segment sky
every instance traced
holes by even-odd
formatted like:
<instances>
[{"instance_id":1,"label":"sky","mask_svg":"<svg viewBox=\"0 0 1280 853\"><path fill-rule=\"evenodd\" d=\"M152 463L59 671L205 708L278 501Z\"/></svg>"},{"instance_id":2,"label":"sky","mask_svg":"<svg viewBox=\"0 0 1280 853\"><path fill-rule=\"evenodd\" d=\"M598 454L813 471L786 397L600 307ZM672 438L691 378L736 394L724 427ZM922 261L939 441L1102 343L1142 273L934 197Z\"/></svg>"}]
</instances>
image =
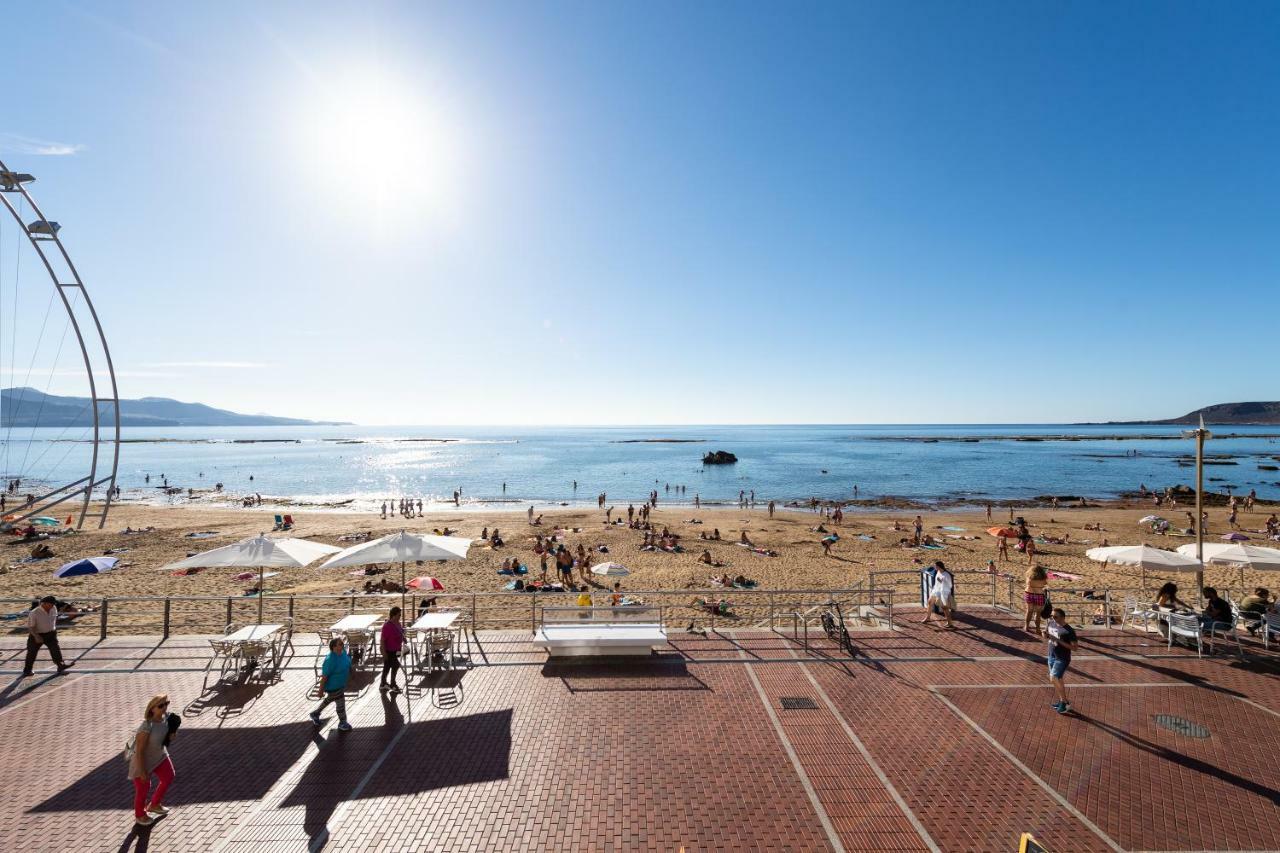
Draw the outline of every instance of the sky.
<instances>
[{"instance_id":1,"label":"sky","mask_svg":"<svg viewBox=\"0 0 1280 853\"><path fill-rule=\"evenodd\" d=\"M1210 403L1278 398L1272 337L1250 319L1275 312L1280 265L1280 5L1273 3L830 2L101 3L57 1L9 8L0 75L8 83L0 127L0 160L38 177L30 191L60 231L103 320L124 397L165 396L242 411L373 424L1017 423L1171 417ZM40 326L52 289L8 218L0 226L0 382L82 394L86 383L59 313Z\"/></svg>"}]
</instances>

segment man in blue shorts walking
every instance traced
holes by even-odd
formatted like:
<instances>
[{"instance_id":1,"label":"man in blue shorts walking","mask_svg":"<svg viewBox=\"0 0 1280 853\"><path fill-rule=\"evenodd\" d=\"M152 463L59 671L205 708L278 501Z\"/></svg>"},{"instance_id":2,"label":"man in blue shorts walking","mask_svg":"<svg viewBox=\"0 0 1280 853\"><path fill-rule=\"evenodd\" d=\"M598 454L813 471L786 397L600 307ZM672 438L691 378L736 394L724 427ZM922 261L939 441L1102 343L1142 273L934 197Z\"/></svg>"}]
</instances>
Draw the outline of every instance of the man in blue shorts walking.
<instances>
[{"instance_id":1,"label":"man in blue shorts walking","mask_svg":"<svg viewBox=\"0 0 1280 853\"><path fill-rule=\"evenodd\" d=\"M1063 677L1070 664L1071 656L1077 644L1076 631L1067 623L1065 612L1060 608L1054 608L1047 626L1048 642L1048 665L1051 682L1058 700L1051 706L1061 715L1073 710L1067 699Z\"/></svg>"}]
</instances>

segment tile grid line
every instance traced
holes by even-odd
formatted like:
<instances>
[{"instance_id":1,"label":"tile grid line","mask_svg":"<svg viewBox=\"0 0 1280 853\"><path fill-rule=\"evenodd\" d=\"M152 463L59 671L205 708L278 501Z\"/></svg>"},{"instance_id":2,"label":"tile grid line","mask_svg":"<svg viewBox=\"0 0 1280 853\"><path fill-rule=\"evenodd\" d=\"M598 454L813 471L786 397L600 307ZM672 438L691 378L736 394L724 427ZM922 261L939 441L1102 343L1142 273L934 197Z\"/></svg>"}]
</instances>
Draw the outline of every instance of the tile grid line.
<instances>
[{"instance_id":1,"label":"tile grid line","mask_svg":"<svg viewBox=\"0 0 1280 853\"><path fill-rule=\"evenodd\" d=\"M834 850L838 853L845 853L845 848L826 811L820 800L787 735L778 716L752 667L746 665L744 669L763 705L773 727L780 740ZM740 650L739 654L743 659L742 663L747 663L745 652Z\"/></svg>"},{"instance_id":2,"label":"tile grid line","mask_svg":"<svg viewBox=\"0 0 1280 853\"><path fill-rule=\"evenodd\" d=\"M856 734L827 692L814 677L804 662L799 662L800 668L838 722L847 737L862 756L928 849L934 853L941 853L941 849L897 789L863 742Z\"/></svg>"},{"instance_id":3,"label":"tile grid line","mask_svg":"<svg viewBox=\"0 0 1280 853\"><path fill-rule=\"evenodd\" d=\"M1112 850L1123 853L1124 849L1120 845L1047 782L1033 771L942 693L931 688L930 692L997 750L1011 763L1046 792L1057 803L1075 817L1095 834Z\"/></svg>"}]
</instances>

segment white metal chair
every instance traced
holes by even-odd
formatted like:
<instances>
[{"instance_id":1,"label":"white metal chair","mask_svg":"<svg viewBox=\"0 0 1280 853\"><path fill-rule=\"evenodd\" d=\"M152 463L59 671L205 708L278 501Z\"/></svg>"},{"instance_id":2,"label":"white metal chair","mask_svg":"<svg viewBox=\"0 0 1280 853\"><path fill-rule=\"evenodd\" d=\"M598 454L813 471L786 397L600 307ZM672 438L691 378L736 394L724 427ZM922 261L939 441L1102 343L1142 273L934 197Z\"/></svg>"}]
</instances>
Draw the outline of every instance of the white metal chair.
<instances>
[{"instance_id":1,"label":"white metal chair","mask_svg":"<svg viewBox=\"0 0 1280 853\"><path fill-rule=\"evenodd\" d=\"M1280 613L1270 613L1264 615L1261 629L1263 634L1264 644L1264 648L1269 649L1269 640L1272 635L1280 637Z\"/></svg>"},{"instance_id":2,"label":"white metal chair","mask_svg":"<svg viewBox=\"0 0 1280 853\"><path fill-rule=\"evenodd\" d=\"M320 642L317 647L315 657L313 660L313 669L318 678L324 657L328 654L329 648L329 644L335 635L333 631L326 629L317 631Z\"/></svg>"},{"instance_id":3,"label":"white metal chair","mask_svg":"<svg viewBox=\"0 0 1280 853\"><path fill-rule=\"evenodd\" d=\"M202 691L208 689L208 678L215 665L220 666L217 681L221 682L226 679L229 673L239 673L240 649L239 644L219 639L210 640L211 656L206 666L202 686Z\"/></svg>"},{"instance_id":4,"label":"white metal chair","mask_svg":"<svg viewBox=\"0 0 1280 853\"><path fill-rule=\"evenodd\" d=\"M1124 597L1124 611L1121 621L1121 629L1131 623L1135 623L1139 619L1143 620L1144 632L1149 631L1150 621L1157 616L1154 611L1148 606L1140 603L1137 597L1129 595Z\"/></svg>"},{"instance_id":5,"label":"white metal chair","mask_svg":"<svg viewBox=\"0 0 1280 853\"><path fill-rule=\"evenodd\" d=\"M1202 626L1199 617L1192 614L1169 613L1167 617L1168 629L1168 647L1172 648L1175 636L1195 641L1198 656L1202 656L1204 637Z\"/></svg>"},{"instance_id":6,"label":"white metal chair","mask_svg":"<svg viewBox=\"0 0 1280 853\"><path fill-rule=\"evenodd\" d=\"M1229 638L1235 641L1239 658L1244 659L1243 651L1238 632L1239 616L1237 608L1232 604L1232 618L1230 623L1212 622L1207 634L1211 654L1214 650L1213 641L1217 635L1221 634L1224 639Z\"/></svg>"}]
</instances>

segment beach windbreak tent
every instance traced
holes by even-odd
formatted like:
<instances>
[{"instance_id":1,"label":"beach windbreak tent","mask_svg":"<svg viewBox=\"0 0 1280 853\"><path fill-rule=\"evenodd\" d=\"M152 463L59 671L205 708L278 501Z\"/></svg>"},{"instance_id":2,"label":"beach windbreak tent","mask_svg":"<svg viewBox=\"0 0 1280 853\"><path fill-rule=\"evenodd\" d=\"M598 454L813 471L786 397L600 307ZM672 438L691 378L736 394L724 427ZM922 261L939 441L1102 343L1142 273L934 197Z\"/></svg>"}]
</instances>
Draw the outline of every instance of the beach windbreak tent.
<instances>
[{"instance_id":1,"label":"beach windbreak tent","mask_svg":"<svg viewBox=\"0 0 1280 853\"><path fill-rule=\"evenodd\" d=\"M372 541L358 544L337 553L319 567L323 569L400 562L402 572L401 589L407 589L405 567L408 562L454 560L465 560L472 540L464 537L440 536L401 531ZM404 605L404 592L402 592L402 609Z\"/></svg>"},{"instance_id":2,"label":"beach windbreak tent","mask_svg":"<svg viewBox=\"0 0 1280 853\"><path fill-rule=\"evenodd\" d=\"M1145 578L1148 569L1159 572L1195 572L1201 568L1201 564L1194 556L1188 557L1181 553L1164 550L1144 544L1140 545L1099 547L1089 549L1084 553L1089 559L1106 564L1139 567L1142 573L1142 587L1145 591Z\"/></svg>"},{"instance_id":3,"label":"beach windbreak tent","mask_svg":"<svg viewBox=\"0 0 1280 853\"><path fill-rule=\"evenodd\" d=\"M263 584L265 568L298 568L309 564L322 557L342 551L335 546L303 539L287 538L275 539L261 535L194 555L163 567L163 570L228 567L239 568L257 568L259 572L258 601L258 622L262 621L264 592Z\"/></svg>"},{"instance_id":4,"label":"beach windbreak tent","mask_svg":"<svg viewBox=\"0 0 1280 853\"><path fill-rule=\"evenodd\" d=\"M118 563L118 558L109 556L102 556L77 560L64 564L54 572L54 577L63 578L97 574L115 569Z\"/></svg>"},{"instance_id":5,"label":"beach windbreak tent","mask_svg":"<svg viewBox=\"0 0 1280 853\"><path fill-rule=\"evenodd\" d=\"M592 574L602 576L626 576L630 574L629 570L620 563L609 561L592 567L590 570Z\"/></svg>"}]
</instances>

